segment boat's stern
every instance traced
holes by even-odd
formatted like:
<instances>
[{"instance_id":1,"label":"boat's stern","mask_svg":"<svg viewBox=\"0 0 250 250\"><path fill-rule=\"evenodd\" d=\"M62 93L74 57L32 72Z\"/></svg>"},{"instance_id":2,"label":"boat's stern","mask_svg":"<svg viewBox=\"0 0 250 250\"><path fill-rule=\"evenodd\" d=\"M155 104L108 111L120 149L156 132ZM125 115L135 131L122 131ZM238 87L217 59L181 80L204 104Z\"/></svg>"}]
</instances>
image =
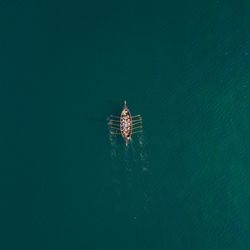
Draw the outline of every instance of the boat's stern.
<instances>
[{"instance_id":1,"label":"boat's stern","mask_svg":"<svg viewBox=\"0 0 250 250\"><path fill-rule=\"evenodd\" d=\"M128 146L129 142L131 139L131 137L126 137L125 140L126 146Z\"/></svg>"}]
</instances>

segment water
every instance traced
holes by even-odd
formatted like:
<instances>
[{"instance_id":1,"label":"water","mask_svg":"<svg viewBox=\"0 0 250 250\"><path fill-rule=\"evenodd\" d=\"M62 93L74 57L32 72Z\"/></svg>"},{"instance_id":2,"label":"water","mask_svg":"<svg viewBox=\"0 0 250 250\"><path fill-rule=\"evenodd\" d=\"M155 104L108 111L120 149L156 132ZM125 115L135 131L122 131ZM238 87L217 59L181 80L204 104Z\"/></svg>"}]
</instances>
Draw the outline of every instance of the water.
<instances>
[{"instance_id":1,"label":"water","mask_svg":"<svg viewBox=\"0 0 250 250\"><path fill-rule=\"evenodd\" d=\"M0 249L127 249L179 249L250 249L250 219L249 215L250 197L250 111L250 15L248 3L239 1L195 1L172 3L165 1L128 1L124 2L114 1L46 1L1 1L0 5L1 121L0 200ZM143 114L143 133L134 136L131 144L126 148L122 138L109 135L106 118L111 114L120 114L125 99L133 115Z\"/></svg>"}]
</instances>

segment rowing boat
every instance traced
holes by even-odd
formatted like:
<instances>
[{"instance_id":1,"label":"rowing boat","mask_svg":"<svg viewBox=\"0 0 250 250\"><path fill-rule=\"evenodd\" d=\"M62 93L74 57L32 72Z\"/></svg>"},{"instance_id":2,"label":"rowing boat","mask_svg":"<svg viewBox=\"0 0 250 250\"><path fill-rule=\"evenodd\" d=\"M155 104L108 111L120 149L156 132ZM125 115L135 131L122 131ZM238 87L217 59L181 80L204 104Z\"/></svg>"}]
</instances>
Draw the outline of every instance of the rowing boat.
<instances>
[{"instance_id":1,"label":"rowing boat","mask_svg":"<svg viewBox=\"0 0 250 250\"><path fill-rule=\"evenodd\" d=\"M132 116L130 111L127 106L126 102L125 100L124 105L124 106L121 112L120 116L117 116L111 115L109 121L108 126L109 124L110 132L113 136L114 135L118 134L122 136L125 141L126 145L126 147L131 139L132 135L132 134L142 132L142 120L141 115L138 115Z\"/></svg>"}]
</instances>

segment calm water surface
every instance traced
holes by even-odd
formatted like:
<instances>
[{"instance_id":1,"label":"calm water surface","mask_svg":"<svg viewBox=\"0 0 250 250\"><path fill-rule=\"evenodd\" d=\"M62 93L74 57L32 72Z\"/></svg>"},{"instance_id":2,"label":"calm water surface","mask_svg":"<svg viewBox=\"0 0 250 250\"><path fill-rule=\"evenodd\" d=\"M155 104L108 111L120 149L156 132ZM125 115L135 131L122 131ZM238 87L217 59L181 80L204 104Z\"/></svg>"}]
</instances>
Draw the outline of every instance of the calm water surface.
<instances>
[{"instance_id":1,"label":"calm water surface","mask_svg":"<svg viewBox=\"0 0 250 250\"><path fill-rule=\"evenodd\" d=\"M194 1L173 3L169 1L41 1L0 1L0 54L1 72L0 76L1 128L0 193L0 249L86 249L163 250L250 249L250 126L250 5L245 1ZM111 114L120 114L125 98L133 114L143 114L143 134L134 136L131 144L126 148L121 138L110 136L107 126L107 117Z\"/></svg>"}]
</instances>

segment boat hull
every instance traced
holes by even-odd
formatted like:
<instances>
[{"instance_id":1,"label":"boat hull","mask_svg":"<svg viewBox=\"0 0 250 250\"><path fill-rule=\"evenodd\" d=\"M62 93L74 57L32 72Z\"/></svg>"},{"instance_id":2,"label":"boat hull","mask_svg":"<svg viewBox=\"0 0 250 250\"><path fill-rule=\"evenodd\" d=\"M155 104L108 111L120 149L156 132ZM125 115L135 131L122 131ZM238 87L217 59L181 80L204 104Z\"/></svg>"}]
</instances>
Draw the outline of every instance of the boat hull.
<instances>
[{"instance_id":1,"label":"boat hull","mask_svg":"<svg viewBox=\"0 0 250 250\"><path fill-rule=\"evenodd\" d=\"M127 145L131 138L132 132L132 117L130 112L125 103L125 105L121 113L120 118L120 128L121 134L124 139Z\"/></svg>"}]
</instances>

